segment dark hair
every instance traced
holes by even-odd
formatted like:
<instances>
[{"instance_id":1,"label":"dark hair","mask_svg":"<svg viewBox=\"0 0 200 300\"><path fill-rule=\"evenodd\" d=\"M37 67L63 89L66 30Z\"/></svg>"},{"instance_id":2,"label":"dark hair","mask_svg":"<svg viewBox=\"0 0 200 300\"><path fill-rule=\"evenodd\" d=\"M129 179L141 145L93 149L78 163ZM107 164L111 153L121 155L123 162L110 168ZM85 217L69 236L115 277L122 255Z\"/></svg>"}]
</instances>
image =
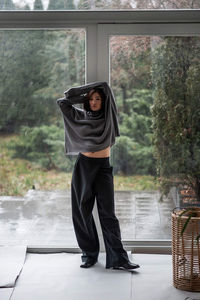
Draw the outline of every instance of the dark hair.
<instances>
[{"instance_id":1,"label":"dark hair","mask_svg":"<svg viewBox=\"0 0 200 300\"><path fill-rule=\"evenodd\" d=\"M84 104L84 109L87 111L91 111L90 105L89 102L90 97L96 92L100 95L102 102L101 106L101 110L104 110L105 106L105 95L103 91L101 91L103 90L99 88L95 88L91 90L87 93L86 98L86 100Z\"/></svg>"}]
</instances>

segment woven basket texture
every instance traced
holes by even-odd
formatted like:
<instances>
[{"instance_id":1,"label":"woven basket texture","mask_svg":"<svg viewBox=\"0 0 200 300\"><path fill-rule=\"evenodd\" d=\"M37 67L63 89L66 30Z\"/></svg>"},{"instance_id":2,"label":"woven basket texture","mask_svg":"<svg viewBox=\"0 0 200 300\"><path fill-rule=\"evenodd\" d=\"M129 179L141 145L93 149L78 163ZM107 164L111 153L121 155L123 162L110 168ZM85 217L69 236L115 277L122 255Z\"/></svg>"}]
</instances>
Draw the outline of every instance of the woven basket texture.
<instances>
[{"instance_id":1,"label":"woven basket texture","mask_svg":"<svg viewBox=\"0 0 200 300\"><path fill-rule=\"evenodd\" d=\"M182 290L193 291L200 291L200 239L197 239L197 237L200 233L200 208L196 207L197 208L192 208L197 215L196 217L192 217L189 221L183 234L181 235L182 229L185 223L188 219L188 216L186 215L179 216L183 210L179 210L172 213L172 252L173 274L173 285L177 288Z\"/></svg>"}]
</instances>

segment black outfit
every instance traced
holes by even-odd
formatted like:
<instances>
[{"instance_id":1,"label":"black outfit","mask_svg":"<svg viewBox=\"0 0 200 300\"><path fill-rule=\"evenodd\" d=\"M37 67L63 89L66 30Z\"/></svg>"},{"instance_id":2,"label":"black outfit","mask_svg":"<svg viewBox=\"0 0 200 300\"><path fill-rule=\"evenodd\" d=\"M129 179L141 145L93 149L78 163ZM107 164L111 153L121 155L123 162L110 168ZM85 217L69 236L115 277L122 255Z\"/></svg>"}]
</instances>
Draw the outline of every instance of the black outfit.
<instances>
[{"instance_id":1,"label":"black outfit","mask_svg":"<svg viewBox=\"0 0 200 300\"><path fill-rule=\"evenodd\" d=\"M109 157L101 158L87 157L79 152L93 152L101 150L115 143L115 137L119 135L116 107L112 91L106 82L97 82L70 89L65 92L65 98L58 99L57 102L63 115L65 130L65 148L67 154L74 154L78 151L78 155L73 171L71 187L72 213L73 223L78 244L83 253L82 258L82 262L97 262L99 251L99 241L96 228L92 214L95 198L96 198L99 217L102 229L106 252L106 268L129 263L127 252L123 248L120 231L119 222L115 214L114 201L114 195L112 167L109 162ZM95 87L101 88L105 95L105 100L104 111L87 111L76 107L72 104L84 103L85 99L85 94ZM136 267L129 264L127 268Z\"/></svg>"},{"instance_id":2,"label":"black outfit","mask_svg":"<svg viewBox=\"0 0 200 300\"><path fill-rule=\"evenodd\" d=\"M127 253L123 248L120 231L119 222L115 214L114 201L113 177L112 172L113 168L110 165L108 157L104 158L98 158L88 157L80 153L79 152L74 168L71 187L72 211L72 215L75 232L79 247L83 250L82 261L87 261L87 259L96 261L99 253L99 241L96 228L92 214L95 198L96 197L98 212L104 240L106 252L106 268L113 267L114 265L128 261L128 257Z\"/></svg>"}]
</instances>

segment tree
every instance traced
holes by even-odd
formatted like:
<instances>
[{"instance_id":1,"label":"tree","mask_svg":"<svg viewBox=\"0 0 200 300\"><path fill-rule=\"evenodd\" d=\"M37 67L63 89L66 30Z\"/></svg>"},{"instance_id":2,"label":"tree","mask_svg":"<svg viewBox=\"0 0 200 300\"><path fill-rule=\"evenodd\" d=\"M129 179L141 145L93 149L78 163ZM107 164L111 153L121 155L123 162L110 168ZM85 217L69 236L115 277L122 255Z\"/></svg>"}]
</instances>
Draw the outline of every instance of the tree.
<instances>
[{"instance_id":1,"label":"tree","mask_svg":"<svg viewBox=\"0 0 200 300\"><path fill-rule=\"evenodd\" d=\"M66 9L71 10L77 9L76 8L76 7L74 3L74 0L67 0L66 3Z\"/></svg>"},{"instance_id":2,"label":"tree","mask_svg":"<svg viewBox=\"0 0 200 300\"><path fill-rule=\"evenodd\" d=\"M14 10L15 8L15 6L12 0L5 0L1 2L1 9L6 10Z\"/></svg>"},{"instance_id":3,"label":"tree","mask_svg":"<svg viewBox=\"0 0 200 300\"><path fill-rule=\"evenodd\" d=\"M34 8L32 9L37 10L44 10L44 9L43 5L42 0L35 0L34 3Z\"/></svg>"},{"instance_id":4,"label":"tree","mask_svg":"<svg viewBox=\"0 0 200 300\"><path fill-rule=\"evenodd\" d=\"M51 75L48 86L43 88L41 92L49 99L51 99L53 95L55 103L55 99L62 97L64 91L72 86L81 85L85 83L85 31L81 29L67 29L65 30L57 31L53 32L53 42L47 46L46 52L49 57L48 64L48 68L51 69Z\"/></svg>"},{"instance_id":5,"label":"tree","mask_svg":"<svg viewBox=\"0 0 200 300\"><path fill-rule=\"evenodd\" d=\"M117 89L115 87L116 94L121 94L122 102L120 105L120 111L129 115L130 111L127 102L127 98L134 95L134 90L140 89L151 89L151 77L150 73L151 57L151 37L123 36L115 36L110 39L111 59L111 82ZM132 93L132 95L129 94Z\"/></svg>"},{"instance_id":6,"label":"tree","mask_svg":"<svg viewBox=\"0 0 200 300\"><path fill-rule=\"evenodd\" d=\"M2 10L4 6L4 0L0 0L0 10Z\"/></svg>"},{"instance_id":7,"label":"tree","mask_svg":"<svg viewBox=\"0 0 200 300\"><path fill-rule=\"evenodd\" d=\"M120 129L120 138L117 139L116 144L113 155L115 162L116 167L115 168L115 173L122 173L126 175L140 174L142 175L146 174L151 175L156 175L155 163L155 159L153 155L152 136L152 119L151 115L150 108L153 102L152 91L150 90L145 90L139 89L135 91L134 97L127 98L127 102L129 113L129 115L122 113L120 115L121 120Z\"/></svg>"},{"instance_id":8,"label":"tree","mask_svg":"<svg viewBox=\"0 0 200 300\"><path fill-rule=\"evenodd\" d=\"M141 9L196 9L200 8L200 4L199 0L153 0L155 1L149 0L136 0L132 3L134 3L134 8Z\"/></svg>"},{"instance_id":9,"label":"tree","mask_svg":"<svg viewBox=\"0 0 200 300\"><path fill-rule=\"evenodd\" d=\"M48 59L45 53L45 50L48 39L48 33L41 31L2 31L0 34L0 40L1 44L0 55L1 62L0 71L0 78L1 82L0 91L0 103L3 108L0 112L0 131L16 131L22 124L32 126L40 123L44 120L48 121L50 105L37 91L48 84L50 74L50 70L45 66Z\"/></svg>"},{"instance_id":10,"label":"tree","mask_svg":"<svg viewBox=\"0 0 200 300\"><path fill-rule=\"evenodd\" d=\"M49 0L48 9L49 10L63 10L65 6L65 0L58 0L60 1L54 0Z\"/></svg>"},{"instance_id":11,"label":"tree","mask_svg":"<svg viewBox=\"0 0 200 300\"><path fill-rule=\"evenodd\" d=\"M74 3L74 0L49 0L48 9L49 10L71 10L76 9L76 7Z\"/></svg>"},{"instance_id":12,"label":"tree","mask_svg":"<svg viewBox=\"0 0 200 300\"><path fill-rule=\"evenodd\" d=\"M31 10L30 6L27 4L24 6L24 10Z\"/></svg>"},{"instance_id":13,"label":"tree","mask_svg":"<svg viewBox=\"0 0 200 300\"><path fill-rule=\"evenodd\" d=\"M69 159L71 158L65 156L64 150L63 127L60 121L60 126L52 125L48 126L46 125L38 126L31 128L26 126L22 126L20 130L20 134L17 140L13 141L9 143L8 147L13 150L13 158L21 158L26 159L42 167L49 169L57 169L70 172L73 167L74 159Z\"/></svg>"},{"instance_id":14,"label":"tree","mask_svg":"<svg viewBox=\"0 0 200 300\"><path fill-rule=\"evenodd\" d=\"M114 0L109 1L105 0L79 0L78 5L78 9L89 9L93 10L98 9L126 9L131 8L131 6L129 0L128 1Z\"/></svg>"},{"instance_id":15,"label":"tree","mask_svg":"<svg viewBox=\"0 0 200 300\"><path fill-rule=\"evenodd\" d=\"M200 77L200 43L198 37L165 37L162 44L156 49L153 58L152 72L155 89L155 100L152 109L153 119L155 154L157 161L157 168L163 193L167 194L172 185L181 186L185 183L195 191L198 201L200 201L200 106L200 91L199 87Z\"/></svg>"}]
</instances>

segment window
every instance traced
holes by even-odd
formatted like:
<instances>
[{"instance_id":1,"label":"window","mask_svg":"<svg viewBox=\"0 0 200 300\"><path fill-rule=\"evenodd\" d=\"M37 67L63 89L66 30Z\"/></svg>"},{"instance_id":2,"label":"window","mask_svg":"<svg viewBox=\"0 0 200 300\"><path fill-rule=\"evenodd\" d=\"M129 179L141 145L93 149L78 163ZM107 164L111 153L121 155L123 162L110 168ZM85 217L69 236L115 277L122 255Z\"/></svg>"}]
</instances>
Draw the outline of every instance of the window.
<instances>
[{"instance_id":1,"label":"window","mask_svg":"<svg viewBox=\"0 0 200 300\"><path fill-rule=\"evenodd\" d=\"M71 244L75 237L73 233L70 215L70 193L65 190L70 187L71 173L74 161L74 157L66 157L64 151L64 133L62 117L55 100L64 96L64 91L73 85L80 85L85 83L85 28L70 28L63 30L0 30L0 61L1 69L0 100L1 108L0 112L1 176L1 196L7 196L1 199L1 243L6 244L20 243L44 245L53 244Z\"/></svg>"},{"instance_id":2,"label":"window","mask_svg":"<svg viewBox=\"0 0 200 300\"><path fill-rule=\"evenodd\" d=\"M187 105L187 101L191 102L191 98L198 97L197 77L200 70L200 36L156 36L134 35L110 35L109 39L110 61L110 79L117 101L121 136L117 140L117 142L113 148L112 158L116 175L116 183L117 189L124 190L116 193L118 200L117 210L122 226L122 235L124 239L171 239L171 213L176 204L174 197L165 197L163 201L159 201L158 185L155 180L157 164L156 166L155 150L153 142L153 122L151 109L154 103L159 101L160 97L164 97L165 93L169 94L168 90L170 85L170 97L166 96L165 101L174 101L176 104L176 98L182 99L182 104ZM185 112L186 107L182 106L177 112L181 119L181 114ZM165 156L169 165L170 158L167 147L165 150ZM168 143L170 148L170 137L168 137ZM178 174L182 170L177 170ZM160 118L164 117L160 114Z\"/></svg>"},{"instance_id":3,"label":"window","mask_svg":"<svg viewBox=\"0 0 200 300\"><path fill-rule=\"evenodd\" d=\"M153 180L134 194L134 184L131 192L126 192L132 183L124 184L124 175L136 175L143 176L146 171L153 177L155 169L150 142L151 132L149 128L151 121L149 113L149 103L152 103L153 85L151 78L152 67L155 66L153 54L172 37L186 42L188 36L199 42L200 27L198 23L199 15L198 10L184 12L172 11L166 14L162 11L142 12L110 11L109 16L103 12L54 12L46 14L42 12L0 12L1 20L1 47L0 54L2 83L0 89L1 99L1 122L11 118L9 135L4 133L1 126L1 152L6 159L1 160L1 177L6 184L1 187L1 215L3 219L1 234L7 231L9 235L4 244L21 241L26 244L45 245L58 245L77 246L75 239L71 222L70 206L66 206L66 198L69 200L70 174L67 178L66 166L60 178L56 168L53 170L54 157L49 155L48 151L43 150L37 160L44 164L49 163L52 169L56 174L52 183L51 176L47 180L40 176L45 188L50 191L40 192L40 185L31 178L24 176L31 170L32 175L38 172L38 162L33 164L33 154L28 157L24 153L23 138L27 142L35 121L39 129L35 131L33 136L39 137L53 148L59 149L59 155L54 158L62 169L63 155L63 126L61 116L56 108L55 99L62 97L67 85L73 85L100 80L105 80L109 82L114 92L118 107L121 130L121 137L126 139L126 143L120 142L113 147L111 162L114 166L115 178L116 211L120 221L123 241L132 245L135 239L140 244L150 245L147 240L170 239L169 230L169 222L170 208L164 204L163 214L159 216L159 208L162 204L157 202L159 194L155 192ZM8 182L7 178L10 174L5 170L10 162L13 168L18 166L19 158L16 157L16 148L23 157L23 167L11 183L15 192L15 204L4 189ZM148 222L148 215L157 204L156 222L150 222L151 237L145 229L144 223ZM21 199L16 187L22 184L25 180L31 188L27 197ZM124 151L128 156L129 145L138 151L132 153L127 163L120 162L120 151ZM38 229L32 235L32 242L26 235L31 226ZM58 188L66 191L58 197L55 182L63 184ZM52 130L46 138L45 127L40 131L45 122ZM137 171L129 173L131 168L136 168L135 164L131 166L132 160L138 161ZM150 198L143 192L151 185ZM17 130L22 126L22 141ZM62 130L58 132L53 127L54 123ZM48 215L49 220L44 224L44 215ZM37 108L37 103L44 105L42 110ZM68 168L73 167L73 161L69 160ZM28 112L29 119L24 118L24 112ZM131 134L133 130L137 133L137 138ZM12 155L13 159L6 158L7 154ZM16 221L21 216L21 225ZM18 86L17 90L12 89L11 86ZM137 123L130 121L133 116ZM12 110L7 109L10 102ZM148 157L148 164L143 164ZM19 137L19 142L16 147L16 141ZM51 107L45 104L51 102ZM130 205L125 207L124 202ZM39 139L38 146L42 144ZM22 99L26 99L25 105ZM141 210L144 214L138 214ZM146 148L145 152L141 146ZM10 85L8 79L12 81Z\"/></svg>"}]
</instances>

